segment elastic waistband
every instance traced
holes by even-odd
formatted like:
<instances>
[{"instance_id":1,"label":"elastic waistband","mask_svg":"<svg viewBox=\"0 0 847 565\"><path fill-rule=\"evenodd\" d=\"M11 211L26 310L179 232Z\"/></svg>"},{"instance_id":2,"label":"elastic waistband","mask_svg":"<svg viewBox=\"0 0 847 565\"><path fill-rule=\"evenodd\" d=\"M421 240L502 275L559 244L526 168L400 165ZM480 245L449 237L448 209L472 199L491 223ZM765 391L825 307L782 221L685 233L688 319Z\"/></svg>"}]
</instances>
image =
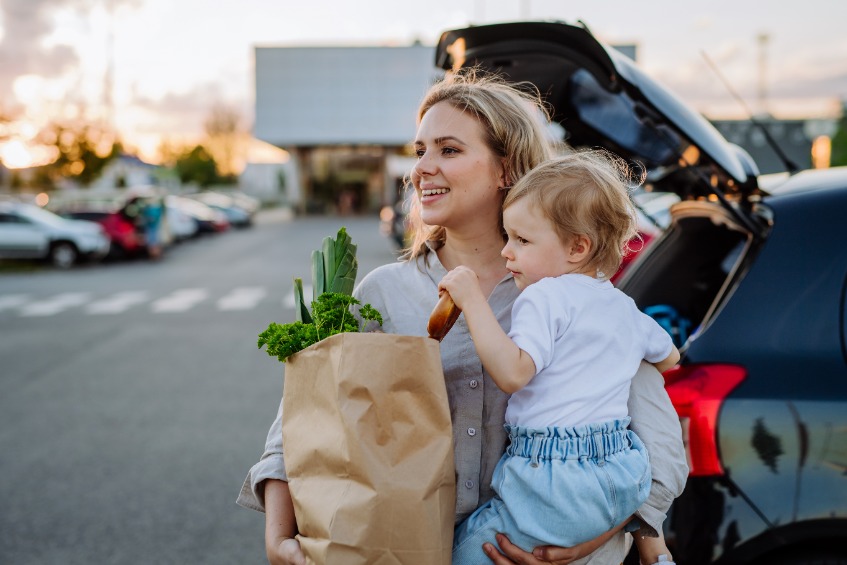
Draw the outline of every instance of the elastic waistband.
<instances>
[{"instance_id":1,"label":"elastic waistband","mask_svg":"<svg viewBox=\"0 0 847 565\"><path fill-rule=\"evenodd\" d=\"M627 417L623 419L581 426L533 428L506 424L505 428L509 435L510 444L507 450L508 455L513 456L530 458L534 461L554 459L602 459L607 455L632 448L632 437L628 427L631 418Z\"/></svg>"}]
</instances>

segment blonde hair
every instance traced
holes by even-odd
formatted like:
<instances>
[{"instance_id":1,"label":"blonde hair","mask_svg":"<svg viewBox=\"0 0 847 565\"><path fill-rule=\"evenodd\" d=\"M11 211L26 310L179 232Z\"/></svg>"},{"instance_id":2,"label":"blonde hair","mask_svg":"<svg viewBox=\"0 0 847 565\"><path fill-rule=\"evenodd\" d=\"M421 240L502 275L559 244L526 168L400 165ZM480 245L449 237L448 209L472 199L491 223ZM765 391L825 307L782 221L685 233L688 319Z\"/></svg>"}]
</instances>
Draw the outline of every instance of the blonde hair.
<instances>
[{"instance_id":1,"label":"blonde hair","mask_svg":"<svg viewBox=\"0 0 847 565\"><path fill-rule=\"evenodd\" d=\"M584 235L591 241L592 249L587 263L602 273L603 278L609 278L617 271L632 239L637 236L637 213L628 190L643 182L644 172L635 173L624 160L605 150L592 149L572 152L543 163L521 178L509 192L504 201L504 209L520 199L527 198L530 206L534 207L550 220L563 244L568 244L575 235Z\"/></svg>"},{"instance_id":2,"label":"blonde hair","mask_svg":"<svg viewBox=\"0 0 847 565\"><path fill-rule=\"evenodd\" d=\"M546 128L549 123L549 117L536 88L528 84L509 84L500 75L488 74L472 68L449 74L430 88L420 104L417 117L419 122L432 107L441 102L446 102L457 109L476 118L482 126L487 144L494 156L503 160L508 185L514 183L534 167L555 154L551 136ZM413 240L403 257L412 258L426 254L428 241L437 249L446 241L446 230L440 226L427 226L421 221L418 197L414 194L410 204L409 219ZM406 178L406 190L413 190L410 178ZM497 191L492 198L503 198L504 191Z\"/></svg>"}]
</instances>

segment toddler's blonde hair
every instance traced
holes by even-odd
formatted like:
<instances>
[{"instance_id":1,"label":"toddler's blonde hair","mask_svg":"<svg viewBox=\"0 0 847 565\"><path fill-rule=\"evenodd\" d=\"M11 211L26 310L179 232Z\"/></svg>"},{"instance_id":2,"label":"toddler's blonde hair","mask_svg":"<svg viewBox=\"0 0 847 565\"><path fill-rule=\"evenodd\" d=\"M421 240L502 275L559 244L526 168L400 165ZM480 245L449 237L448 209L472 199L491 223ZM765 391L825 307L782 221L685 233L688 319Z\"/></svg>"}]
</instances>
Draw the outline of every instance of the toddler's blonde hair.
<instances>
[{"instance_id":1,"label":"toddler's blonde hair","mask_svg":"<svg viewBox=\"0 0 847 565\"><path fill-rule=\"evenodd\" d=\"M635 174L624 160L605 150L592 149L571 152L540 164L518 180L505 197L503 209L520 199L527 198L530 206L534 207L552 222L561 241L567 245L576 235L585 235L592 242L592 250L587 264L600 272L601 277L608 278L615 274L629 249L628 244L637 234L637 212L628 192L643 181L643 173Z\"/></svg>"}]
</instances>

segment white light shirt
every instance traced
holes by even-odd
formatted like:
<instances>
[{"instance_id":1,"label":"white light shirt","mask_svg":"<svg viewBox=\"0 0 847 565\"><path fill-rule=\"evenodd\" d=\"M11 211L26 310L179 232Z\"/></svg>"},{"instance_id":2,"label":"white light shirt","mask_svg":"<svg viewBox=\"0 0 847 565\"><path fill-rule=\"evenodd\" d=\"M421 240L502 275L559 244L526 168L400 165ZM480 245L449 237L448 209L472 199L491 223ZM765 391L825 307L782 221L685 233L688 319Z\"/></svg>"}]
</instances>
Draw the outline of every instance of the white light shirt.
<instances>
[{"instance_id":1,"label":"white light shirt","mask_svg":"<svg viewBox=\"0 0 847 565\"><path fill-rule=\"evenodd\" d=\"M668 357L673 347L671 337L654 320L640 311L632 299L613 286L611 282L580 274L568 274L553 278L545 278L526 288L514 303L509 337L534 360L537 373L524 388L512 394L507 406L505 419L508 424L537 428L552 426L569 427L620 419L628 415L627 404L631 381L643 359L654 364Z\"/></svg>"}]
</instances>

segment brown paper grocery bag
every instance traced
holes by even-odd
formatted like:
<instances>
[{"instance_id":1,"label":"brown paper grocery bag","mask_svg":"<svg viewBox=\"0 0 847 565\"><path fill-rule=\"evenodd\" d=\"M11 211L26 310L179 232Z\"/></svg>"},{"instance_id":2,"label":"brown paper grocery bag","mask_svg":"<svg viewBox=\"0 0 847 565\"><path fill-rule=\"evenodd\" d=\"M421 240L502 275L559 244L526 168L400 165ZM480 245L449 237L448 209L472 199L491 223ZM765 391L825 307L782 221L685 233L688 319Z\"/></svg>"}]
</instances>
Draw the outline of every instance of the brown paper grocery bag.
<instances>
[{"instance_id":1,"label":"brown paper grocery bag","mask_svg":"<svg viewBox=\"0 0 847 565\"><path fill-rule=\"evenodd\" d=\"M438 343L432 338L373 333L344 333L330 337L288 358L285 373L282 428L286 468L302 547L309 563L332 565L376 565L380 564L441 565L450 564L455 508L455 481L451 420Z\"/></svg>"}]
</instances>

